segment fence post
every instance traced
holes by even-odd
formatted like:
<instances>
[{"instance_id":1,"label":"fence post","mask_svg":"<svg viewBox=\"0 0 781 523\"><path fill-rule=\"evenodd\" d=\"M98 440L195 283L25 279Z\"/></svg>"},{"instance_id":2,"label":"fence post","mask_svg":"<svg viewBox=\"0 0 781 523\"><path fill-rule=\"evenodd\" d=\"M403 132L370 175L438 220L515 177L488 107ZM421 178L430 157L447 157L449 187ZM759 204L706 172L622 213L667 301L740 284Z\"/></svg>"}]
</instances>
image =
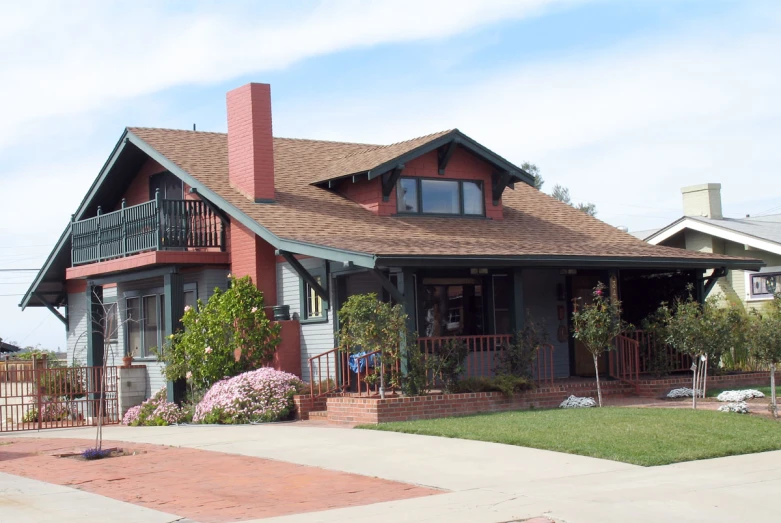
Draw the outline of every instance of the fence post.
<instances>
[{"instance_id":1,"label":"fence post","mask_svg":"<svg viewBox=\"0 0 781 523\"><path fill-rule=\"evenodd\" d=\"M43 414L42 409L42 390L41 376L38 367L37 357L34 354L32 359L33 363L33 383L36 396L37 410L37 430L41 430Z\"/></svg>"}]
</instances>

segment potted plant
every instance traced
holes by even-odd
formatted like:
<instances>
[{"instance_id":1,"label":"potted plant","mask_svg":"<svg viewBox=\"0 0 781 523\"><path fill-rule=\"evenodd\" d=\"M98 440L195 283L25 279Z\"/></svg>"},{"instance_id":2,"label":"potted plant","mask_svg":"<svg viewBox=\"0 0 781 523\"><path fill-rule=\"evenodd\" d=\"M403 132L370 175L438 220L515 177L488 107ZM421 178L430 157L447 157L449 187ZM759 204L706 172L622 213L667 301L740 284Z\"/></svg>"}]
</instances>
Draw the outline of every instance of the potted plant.
<instances>
[{"instance_id":1,"label":"potted plant","mask_svg":"<svg viewBox=\"0 0 781 523\"><path fill-rule=\"evenodd\" d=\"M123 363L123 367L127 368L131 366L135 354L135 350L132 350L128 349L122 359Z\"/></svg>"}]
</instances>

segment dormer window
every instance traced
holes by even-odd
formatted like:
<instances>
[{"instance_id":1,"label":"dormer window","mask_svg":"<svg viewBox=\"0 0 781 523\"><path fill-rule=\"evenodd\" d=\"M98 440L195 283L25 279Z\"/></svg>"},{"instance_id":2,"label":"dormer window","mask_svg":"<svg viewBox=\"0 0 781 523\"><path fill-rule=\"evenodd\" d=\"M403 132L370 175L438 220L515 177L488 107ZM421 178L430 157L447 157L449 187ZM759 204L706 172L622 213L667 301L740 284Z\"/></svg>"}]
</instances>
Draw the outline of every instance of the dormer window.
<instances>
[{"instance_id":1,"label":"dormer window","mask_svg":"<svg viewBox=\"0 0 781 523\"><path fill-rule=\"evenodd\" d=\"M484 204L483 185L481 181L447 180L432 178L413 178L408 177L400 179L397 185L397 213L402 214L454 215L461 215L480 216L484 215Z\"/></svg>"}]
</instances>

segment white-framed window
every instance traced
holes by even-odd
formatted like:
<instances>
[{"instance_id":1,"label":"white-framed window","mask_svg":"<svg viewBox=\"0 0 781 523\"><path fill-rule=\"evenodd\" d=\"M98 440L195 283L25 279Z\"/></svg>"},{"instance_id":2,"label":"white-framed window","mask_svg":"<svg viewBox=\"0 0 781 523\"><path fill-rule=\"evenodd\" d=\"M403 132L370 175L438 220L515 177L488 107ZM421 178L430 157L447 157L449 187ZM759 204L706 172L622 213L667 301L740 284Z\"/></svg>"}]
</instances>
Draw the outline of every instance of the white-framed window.
<instances>
[{"instance_id":1,"label":"white-framed window","mask_svg":"<svg viewBox=\"0 0 781 523\"><path fill-rule=\"evenodd\" d=\"M300 320L304 323L316 323L328 321L328 311L329 305L327 300L323 300L311 285L302 279L300 279L300 287L301 303ZM319 267L321 268L310 269L309 272L315 280L322 288L328 292L328 279L326 267Z\"/></svg>"},{"instance_id":2,"label":"white-framed window","mask_svg":"<svg viewBox=\"0 0 781 523\"><path fill-rule=\"evenodd\" d=\"M125 311L126 353L130 354L135 358L155 358L155 350L163 346L165 339L165 295L160 288L140 291L125 292ZM192 307L196 305L197 292L195 284L186 284L184 291L184 304Z\"/></svg>"},{"instance_id":3,"label":"white-framed window","mask_svg":"<svg viewBox=\"0 0 781 523\"><path fill-rule=\"evenodd\" d=\"M781 291L781 270L771 272L752 272L746 274L747 293L747 297L752 300L772 299L774 294Z\"/></svg>"}]
</instances>

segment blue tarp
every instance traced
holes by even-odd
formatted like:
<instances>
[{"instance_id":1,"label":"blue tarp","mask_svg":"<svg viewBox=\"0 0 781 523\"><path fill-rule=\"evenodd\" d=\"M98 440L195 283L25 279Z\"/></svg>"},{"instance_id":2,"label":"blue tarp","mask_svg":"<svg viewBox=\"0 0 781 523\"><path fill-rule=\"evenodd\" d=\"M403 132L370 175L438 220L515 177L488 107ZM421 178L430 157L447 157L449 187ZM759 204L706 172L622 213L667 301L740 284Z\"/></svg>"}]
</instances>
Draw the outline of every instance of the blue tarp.
<instances>
[{"instance_id":1,"label":"blue tarp","mask_svg":"<svg viewBox=\"0 0 781 523\"><path fill-rule=\"evenodd\" d=\"M365 371L367 360L371 369L375 366L375 361L378 354L375 354L367 358L359 359L367 354L366 352L360 352L358 353L350 354L348 358L348 365L351 370L356 373Z\"/></svg>"}]
</instances>

